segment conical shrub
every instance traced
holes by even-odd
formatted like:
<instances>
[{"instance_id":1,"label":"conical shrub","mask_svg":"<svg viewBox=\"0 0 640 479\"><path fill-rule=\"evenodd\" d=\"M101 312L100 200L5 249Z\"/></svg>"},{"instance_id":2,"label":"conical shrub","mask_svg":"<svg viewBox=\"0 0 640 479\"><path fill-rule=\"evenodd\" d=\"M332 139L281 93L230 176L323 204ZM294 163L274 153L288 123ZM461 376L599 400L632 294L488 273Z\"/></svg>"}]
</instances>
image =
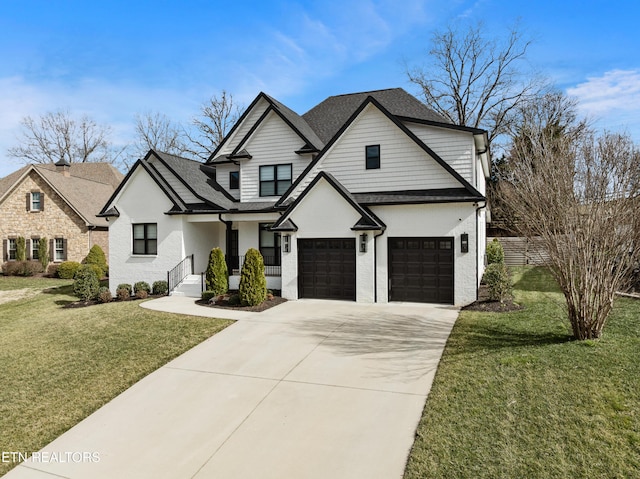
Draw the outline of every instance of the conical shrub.
<instances>
[{"instance_id":1,"label":"conical shrub","mask_svg":"<svg viewBox=\"0 0 640 479\"><path fill-rule=\"evenodd\" d=\"M251 248L246 253L244 263L242 267L239 288L239 295L242 306L255 306L265 301L267 293L265 271L263 258L261 254L258 250Z\"/></svg>"},{"instance_id":2,"label":"conical shrub","mask_svg":"<svg viewBox=\"0 0 640 479\"><path fill-rule=\"evenodd\" d=\"M217 295L225 294L228 290L228 272L224 254L220 248L216 247L211 250L205 276L205 286L207 291L212 291Z\"/></svg>"}]
</instances>

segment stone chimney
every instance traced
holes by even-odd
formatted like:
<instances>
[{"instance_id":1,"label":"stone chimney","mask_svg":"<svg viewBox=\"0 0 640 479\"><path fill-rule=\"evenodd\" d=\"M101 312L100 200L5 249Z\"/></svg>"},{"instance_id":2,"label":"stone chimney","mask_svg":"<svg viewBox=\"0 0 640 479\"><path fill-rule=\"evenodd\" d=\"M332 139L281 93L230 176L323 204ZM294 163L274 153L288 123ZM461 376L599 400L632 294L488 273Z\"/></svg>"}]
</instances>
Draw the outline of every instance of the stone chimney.
<instances>
[{"instance_id":1,"label":"stone chimney","mask_svg":"<svg viewBox=\"0 0 640 479\"><path fill-rule=\"evenodd\" d=\"M57 162L55 163L56 169L56 171L62 174L66 177L70 177L70 164L63 158L62 158Z\"/></svg>"}]
</instances>

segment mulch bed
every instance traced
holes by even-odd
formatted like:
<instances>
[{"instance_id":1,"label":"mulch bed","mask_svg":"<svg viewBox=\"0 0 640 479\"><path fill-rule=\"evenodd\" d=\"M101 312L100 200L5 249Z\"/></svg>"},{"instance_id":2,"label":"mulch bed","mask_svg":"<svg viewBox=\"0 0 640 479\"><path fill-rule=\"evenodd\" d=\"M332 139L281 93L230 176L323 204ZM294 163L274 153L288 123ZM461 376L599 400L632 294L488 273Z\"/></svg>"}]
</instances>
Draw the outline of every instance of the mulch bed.
<instances>
[{"instance_id":1,"label":"mulch bed","mask_svg":"<svg viewBox=\"0 0 640 479\"><path fill-rule=\"evenodd\" d=\"M215 308L228 309L240 311L260 312L288 301L286 299L275 295L272 299L268 299L256 306L247 306L233 305L229 304L229 296L225 294L225 298L221 301L209 302L210 301L200 300L196 301L196 304L207 307Z\"/></svg>"},{"instance_id":2,"label":"mulch bed","mask_svg":"<svg viewBox=\"0 0 640 479\"><path fill-rule=\"evenodd\" d=\"M462 308L462 310L488 312L504 312L515 311L523 309L522 306L510 300L503 302L489 300L488 289L486 285L481 285L478 292L478 300Z\"/></svg>"}]
</instances>

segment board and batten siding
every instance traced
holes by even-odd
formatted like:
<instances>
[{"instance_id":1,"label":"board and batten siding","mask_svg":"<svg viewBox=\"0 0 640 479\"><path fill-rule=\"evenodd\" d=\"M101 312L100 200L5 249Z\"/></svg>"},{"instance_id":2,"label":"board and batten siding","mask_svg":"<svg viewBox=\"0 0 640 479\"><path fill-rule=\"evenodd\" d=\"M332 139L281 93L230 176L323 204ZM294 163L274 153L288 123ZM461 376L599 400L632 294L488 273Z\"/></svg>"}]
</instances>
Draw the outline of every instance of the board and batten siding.
<instances>
[{"instance_id":1,"label":"board and batten siding","mask_svg":"<svg viewBox=\"0 0 640 479\"><path fill-rule=\"evenodd\" d=\"M473 169L474 140L472 134L467 132L407 122L405 124L415 135L461 175L467 181L474 184Z\"/></svg>"},{"instance_id":2,"label":"board and batten siding","mask_svg":"<svg viewBox=\"0 0 640 479\"><path fill-rule=\"evenodd\" d=\"M258 102L248 114L243 121L227 140L220 150L217 154L218 156L223 155L230 154L243 139L265 111L268 108L269 104L263 97Z\"/></svg>"},{"instance_id":3,"label":"board and batten siding","mask_svg":"<svg viewBox=\"0 0 640 479\"><path fill-rule=\"evenodd\" d=\"M456 179L432 158L399 128L373 105L368 105L318 163L296 190L295 197L304 189L320 170L328 171L352 193L409 190L419 190L435 188L458 188L462 186ZM365 163L365 145L380 145L380 168L367 170Z\"/></svg>"},{"instance_id":4,"label":"board and batten siding","mask_svg":"<svg viewBox=\"0 0 640 479\"><path fill-rule=\"evenodd\" d=\"M267 165L292 164L292 183L303 172L311 160L310 155L299 155L294 152L304 146L304 142L277 114L272 112L263 121L246 143L245 147L253 157L248 160L241 160L240 171L240 177L241 201L273 201L275 197L259 197L259 172L260 166Z\"/></svg>"},{"instance_id":5,"label":"board and batten siding","mask_svg":"<svg viewBox=\"0 0 640 479\"><path fill-rule=\"evenodd\" d=\"M186 203L198 203L202 201L198 198L160 161L152 157L150 163L154 166L169 185L180 197L184 199Z\"/></svg>"}]
</instances>

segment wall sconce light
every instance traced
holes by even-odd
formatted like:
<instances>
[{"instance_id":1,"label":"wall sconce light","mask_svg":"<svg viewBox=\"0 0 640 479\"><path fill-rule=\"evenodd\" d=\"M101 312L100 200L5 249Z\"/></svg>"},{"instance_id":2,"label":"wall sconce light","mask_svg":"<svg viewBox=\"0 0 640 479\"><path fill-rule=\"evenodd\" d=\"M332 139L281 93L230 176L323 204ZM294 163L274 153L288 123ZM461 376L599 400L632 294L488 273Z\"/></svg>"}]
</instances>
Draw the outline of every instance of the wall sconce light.
<instances>
[{"instance_id":1,"label":"wall sconce light","mask_svg":"<svg viewBox=\"0 0 640 479\"><path fill-rule=\"evenodd\" d=\"M469 236L467 233L463 233L462 235L461 233L461 252L464 253L468 253L469 249Z\"/></svg>"},{"instance_id":2,"label":"wall sconce light","mask_svg":"<svg viewBox=\"0 0 640 479\"><path fill-rule=\"evenodd\" d=\"M290 251L290 240L291 236L289 234L285 234L282 238L283 238L283 250L285 253L289 253Z\"/></svg>"},{"instance_id":3,"label":"wall sconce light","mask_svg":"<svg viewBox=\"0 0 640 479\"><path fill-rule=\"evenodd\" d=\"M367 250L367 241L368 235L365 233L364 233L360 235L359 250L361 253L365 253Z\"/></svg>"}]
</instances>

